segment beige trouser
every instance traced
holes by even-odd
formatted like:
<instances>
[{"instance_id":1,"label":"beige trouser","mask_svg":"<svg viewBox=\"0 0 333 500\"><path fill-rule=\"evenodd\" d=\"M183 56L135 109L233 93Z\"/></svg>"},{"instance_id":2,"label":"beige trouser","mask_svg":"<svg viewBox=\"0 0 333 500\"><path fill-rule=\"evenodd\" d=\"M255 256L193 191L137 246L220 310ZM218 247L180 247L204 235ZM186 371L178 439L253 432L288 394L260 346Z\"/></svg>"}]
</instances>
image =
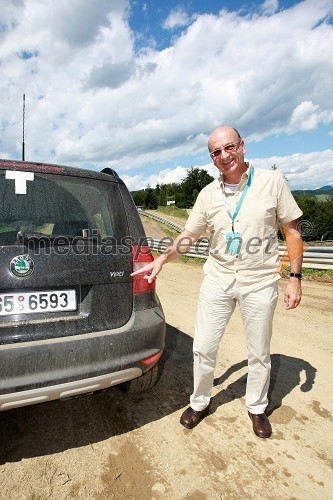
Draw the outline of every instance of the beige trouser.
<instances>
[{"instance_id":1,"label":"beige trouser","mask_svg":"<svg viewBox=\"0 0 333 500\"><path fill-rule=\"evenodd\" d=\"M268 392L271 366L270 355L270 343L272 332L272 322L278 296L278 286L277 281L263 288L242 295L236 283L232 284L225 292L214 276L206 275L201 286L198 304L193 347L194 361L194 391L190 399L191 406L195 411L200 411L207 407L210 401L214 378L214 372L219 345L229 320L235 308L236 302L239 303L245 334L248 353L248 372L246 392L246 407L253 414L263 413L268 404Z\"/></svg>"}]
</instances>

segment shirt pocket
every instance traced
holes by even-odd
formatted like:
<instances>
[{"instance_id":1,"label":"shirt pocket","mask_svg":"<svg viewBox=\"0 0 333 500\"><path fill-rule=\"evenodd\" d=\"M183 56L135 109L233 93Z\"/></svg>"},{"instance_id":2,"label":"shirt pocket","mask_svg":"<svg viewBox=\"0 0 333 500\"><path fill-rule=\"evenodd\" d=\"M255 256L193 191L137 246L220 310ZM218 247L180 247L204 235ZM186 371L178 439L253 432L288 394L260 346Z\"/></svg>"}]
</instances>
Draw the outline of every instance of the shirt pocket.
<instances>
[{"instance_id":1,"label":"shirt pocket","mask_svg":"<svg viewBox=\"0 0 333 500\"><path fill-rule=\"evenodd\" d=\"M271 195L267 195L261 196L259 195L255 198L248 198L242 207L239 214L239 219L244 219L253 226L268 226L272 227L276 230L277 222L277 198Z\"/></svg>"}]
</instances>

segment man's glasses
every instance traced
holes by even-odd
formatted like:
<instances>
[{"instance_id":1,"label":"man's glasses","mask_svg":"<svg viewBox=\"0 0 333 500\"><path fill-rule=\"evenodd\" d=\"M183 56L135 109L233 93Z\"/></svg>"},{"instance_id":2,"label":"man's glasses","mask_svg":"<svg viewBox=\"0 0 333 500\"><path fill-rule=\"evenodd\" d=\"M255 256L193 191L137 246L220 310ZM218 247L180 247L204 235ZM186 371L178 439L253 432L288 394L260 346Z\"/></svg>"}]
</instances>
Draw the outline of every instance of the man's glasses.
<instances>
[{"instance_id":1,"label":"man's glasses","mask_svg":"<svg viewBox=\"0 0 333 500\"><path fill-rule=\"evenodd\" d=\"M218 157L222 154L222 151L224 151L228 153L233 152L234 152L237 150L237 146L240 144L241 140L238 141L233 143L230 143L221 148L218 148L210 152L210 156L214 159Z\"/></svg>"}]
</instances>

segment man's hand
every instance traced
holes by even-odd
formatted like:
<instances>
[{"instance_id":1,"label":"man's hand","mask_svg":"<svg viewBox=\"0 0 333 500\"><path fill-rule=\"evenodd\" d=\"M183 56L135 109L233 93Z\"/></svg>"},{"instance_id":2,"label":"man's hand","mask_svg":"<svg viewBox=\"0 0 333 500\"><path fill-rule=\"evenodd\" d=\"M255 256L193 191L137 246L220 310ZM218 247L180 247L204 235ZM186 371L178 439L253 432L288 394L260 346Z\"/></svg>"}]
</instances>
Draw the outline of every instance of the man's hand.
<instances>
[{"instance_id":1,"label":"man's hand","mask_svg":"<svg viewBox=\"0 0 333 500\"><path fill-rule=\"evenodd\" d=\"M300 273L302 268L303 252L303 244L302 237L298 229L297 221L295 220L284 224L281 227L285 237L290 265L290 271L294 273ZM292 309L297 307L300 303L302 294L301 285L301 280L298 278L290 277L290 281L286 288L284 296L284 301L286 305L286 309Z\"/></svg>"},{"instance_id":2,"label":"man's hand","mask_svg":"<svg viewBox=\"0 0 333 500\"><path fill-rule=\"evenodd\" d=\"M162 268L162 264L157 259L153 261L152 262L145 265L141 268L130 274L132 275L129 276L142 275L144 279L148 280L148 283L152 283L156 278Z\"/></svg>"},{"instance_id":3,"label":"man's hand","mask_svg":"<svg viewBox=\"0 0 333 500\"><path fill-rule=\"evenodd\" d=\"M167 249L155 260L145 265L141 268L132 273L131 276L139 275L143 275L143 278L148 280L148 283L152 283L160 272L164 264L174 259L179 255L185 254L194 243L199 237L201 233L193 233L188 231L184 229Z\"/></svg>"},{"instance_id":4,"label":"man's hand","mask_svg":"<svg viewBox=\"0 0 333 500\"><path fill-rule=\"evenodd\" d=\"M290 280L286 288L284 296L284 301L286 305L287 310L295 308L298 306L301 300L302 295L301 282L302 281L297 278L290 278Z\"/></svg>"}]
</instances>

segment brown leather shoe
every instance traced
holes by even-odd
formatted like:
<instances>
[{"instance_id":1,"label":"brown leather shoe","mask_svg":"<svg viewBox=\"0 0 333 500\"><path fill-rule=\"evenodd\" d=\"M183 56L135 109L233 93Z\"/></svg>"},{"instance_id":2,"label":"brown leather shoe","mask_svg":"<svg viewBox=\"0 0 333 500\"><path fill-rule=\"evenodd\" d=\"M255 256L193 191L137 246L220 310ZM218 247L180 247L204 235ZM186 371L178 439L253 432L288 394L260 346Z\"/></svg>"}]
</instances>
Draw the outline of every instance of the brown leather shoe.
<instances>
[{"instance_id":1,"label":"brown leather shoe","mask_svg":"<svg viewBox=\"0 0 333 500\"><path fill-rule=\"evenodd\" d=\"M248 414L249 416L252 421L253 426L253 430L256 435L261 438L268 438L272 435L272 430L271 425L268 418L265 413L261 414L251 414L249 411Z\"/></svg>"},{"instance_id":2,"label":"brown leather shoe","mask_svg":"<svg viewBox=\"0 0 333 500\"><path fill-rule=\"evenodd\" d=\"M191 429L197 425L209 412L209 406L204 409L204 410L200 411L196 411L189 407L184 411L180 419L180 423L184 426L189 429Z\"/></svg>"}]
</instances>

